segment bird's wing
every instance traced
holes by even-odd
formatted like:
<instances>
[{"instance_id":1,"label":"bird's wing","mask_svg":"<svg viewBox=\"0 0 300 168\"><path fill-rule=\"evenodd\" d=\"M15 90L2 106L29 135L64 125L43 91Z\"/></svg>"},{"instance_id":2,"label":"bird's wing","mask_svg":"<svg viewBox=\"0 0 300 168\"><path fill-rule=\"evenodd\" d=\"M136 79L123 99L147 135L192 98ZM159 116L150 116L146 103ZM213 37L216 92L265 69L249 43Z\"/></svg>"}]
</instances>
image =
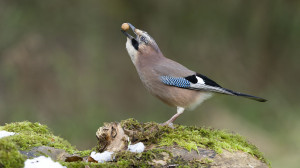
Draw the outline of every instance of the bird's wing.
<instances>
[{"instance_id":1,"label":"bird's wing","mask_svg":"<svg viewBox=\"0 0 300 168\"><path fill-rule=\"evenodd\" d=\"M173 86L187 89L198 90L208 91L221 93L226 94L233 95L232 93L223 88L218 84L212 80L203 75L198 74L194 74L189 76L183 77L162 76L160 78L163 83L170 86Z\"/></svg>"},{"instance_id":2,"label":"bird's wing","mask_svg":"<svg viewBox=\"0 0 300 168\"><path fill-rule=\"evenodd\" d=\"M205 76L197 73L197 74L192 75L184 77L161 76L160 77L161 82L167 85L186 89L199 90L224 94L231 95L240 96L263 102L266 101L265 99L258 97L233 91L222 87L218 84L212 80Z\"/></svg>"}]
</instances>

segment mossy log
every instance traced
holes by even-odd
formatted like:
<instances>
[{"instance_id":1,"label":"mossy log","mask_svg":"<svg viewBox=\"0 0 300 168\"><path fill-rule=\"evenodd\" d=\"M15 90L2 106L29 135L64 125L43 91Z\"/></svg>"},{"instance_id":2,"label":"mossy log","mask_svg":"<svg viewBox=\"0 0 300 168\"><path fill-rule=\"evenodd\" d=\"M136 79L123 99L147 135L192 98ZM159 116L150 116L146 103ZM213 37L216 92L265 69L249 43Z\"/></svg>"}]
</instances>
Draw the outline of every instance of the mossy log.
<instances>
[{"instance_id":1,"label":"mossy log","mask_svg":"<svg viewBox=\"0 0 300 168\"><path fill-rule=\"evenodd\" d=\"M145 123L140 123L133 119L128 119L120 122L106 123L95 132L98 139L98 145L92 149L84 151L80 151L63 139L52 134L46 126L38 123L23 122L7 124L0 129L17 133L18 134L0 139L0 168L5 167L23 167L25 159L36 157L42 155L48 156L69 168L76 167L88 168L97 167L210 167L214 168L233 167L270 167L270 165L259 150L239 135L220 130L188 126L174 125L174 129L153 122ZM92 151L102 152L107 151L114 152L112 161L102 163L98 163L89 156ZM140 153L133 153L127 150L129 144L133 144L141 142L145 145L145 150Z\"/></svg>"}]
</instances>

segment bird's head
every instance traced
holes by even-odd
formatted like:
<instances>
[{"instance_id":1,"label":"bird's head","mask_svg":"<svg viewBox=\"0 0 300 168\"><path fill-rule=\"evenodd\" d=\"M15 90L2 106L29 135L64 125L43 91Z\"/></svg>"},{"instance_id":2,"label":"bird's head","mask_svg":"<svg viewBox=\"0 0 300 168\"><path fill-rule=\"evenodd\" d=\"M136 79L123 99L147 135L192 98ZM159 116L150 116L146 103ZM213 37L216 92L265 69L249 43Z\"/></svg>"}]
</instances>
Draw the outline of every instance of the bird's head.
<instances>
[{"instance_id":1,"label":"bird's head","mask_svg":"<svg viewBox=\"0 0 300 168\"><path fill-rule=\"evenodd\" d=\"M124 23L121 27L121 32L125 34L127 37L126 48L133 62L137 59L138 56L155 55L160 55L160 50L154 39L145 31L135 28L132 24L128 23ZM127 32L127 29L128 31L130 27L136 37L134 37Z\"/></svg>"}]
</instances>

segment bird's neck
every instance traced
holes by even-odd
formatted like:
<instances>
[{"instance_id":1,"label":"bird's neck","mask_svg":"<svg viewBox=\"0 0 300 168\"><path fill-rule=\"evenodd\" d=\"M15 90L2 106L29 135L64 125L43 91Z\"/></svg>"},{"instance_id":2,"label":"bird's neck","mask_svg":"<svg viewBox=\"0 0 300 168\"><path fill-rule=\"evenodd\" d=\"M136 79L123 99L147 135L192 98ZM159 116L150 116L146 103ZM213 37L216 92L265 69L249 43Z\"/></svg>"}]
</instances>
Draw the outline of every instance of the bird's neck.
<instances>
[{"instance_id":1,"label":"bird's neck","mask_svg":"<svg viewBox=\"0 0 300 168\"><path fill-rule=\"evenodd\" d=\"M137 69L142 69L152 67L156 65L157 63L163 59L166 59L161 52L156 53L152 52L154 54L145 53L141 53L137 58L135 65Z\"/></svg>"}]
</instances>

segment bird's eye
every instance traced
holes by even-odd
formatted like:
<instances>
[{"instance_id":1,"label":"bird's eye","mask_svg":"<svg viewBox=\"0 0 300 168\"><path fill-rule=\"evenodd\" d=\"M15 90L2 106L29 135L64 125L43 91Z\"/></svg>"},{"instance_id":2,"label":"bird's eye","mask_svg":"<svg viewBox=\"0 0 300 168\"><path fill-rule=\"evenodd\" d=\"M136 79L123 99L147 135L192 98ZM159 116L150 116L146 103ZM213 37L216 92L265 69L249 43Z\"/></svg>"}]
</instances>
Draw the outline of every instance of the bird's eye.
<instances>
[{"instance_id":1,"label":"bird's eye","mask_svg":"<svg viewBox=\"0 0 300 168\"><path fill-rule=\"evenodd\" d=\"M141 36L140 40L144 42L146 42L146 38L143 36Z\"/></svg>"}]
</instances>

